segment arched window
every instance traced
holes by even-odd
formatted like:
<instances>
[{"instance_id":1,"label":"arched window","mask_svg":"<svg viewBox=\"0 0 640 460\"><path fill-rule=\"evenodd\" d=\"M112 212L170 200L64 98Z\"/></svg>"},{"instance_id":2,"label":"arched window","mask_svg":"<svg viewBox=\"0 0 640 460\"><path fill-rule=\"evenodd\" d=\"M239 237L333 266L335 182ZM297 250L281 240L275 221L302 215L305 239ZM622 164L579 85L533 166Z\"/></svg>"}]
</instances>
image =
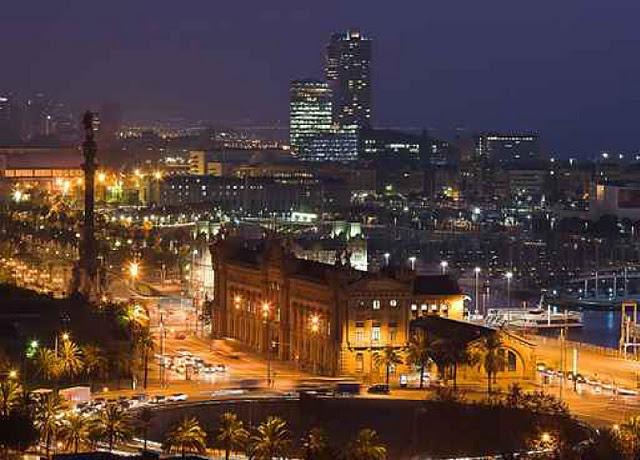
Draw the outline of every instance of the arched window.
<instances>
[{"instance_id":1,"label":"arched window","mask_svg":"<svg viewBox=\"0 0 640 460\"><path fill-rule=\"evenodd\" d=\"M517 356L514 351L508 350L507 355L507 369L509 372L513 372L517 370Z\"/></svg>"}]
</instances>

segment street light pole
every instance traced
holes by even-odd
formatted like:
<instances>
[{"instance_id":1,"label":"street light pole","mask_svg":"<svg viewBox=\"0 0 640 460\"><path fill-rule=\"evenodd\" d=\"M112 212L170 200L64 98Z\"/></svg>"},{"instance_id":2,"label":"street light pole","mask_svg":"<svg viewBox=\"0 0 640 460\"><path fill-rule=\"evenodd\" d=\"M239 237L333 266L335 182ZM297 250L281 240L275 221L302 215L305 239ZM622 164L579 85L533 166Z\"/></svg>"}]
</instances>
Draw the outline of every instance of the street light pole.
<instances>
[{"instance_id":1,"label":"street light pole","mask_svg":"<svg viewBox=\"0 0 640 460\"><path fill-rule=\"evenodd\" d=\"M507 282L507 308L510 308L510 297L511 297L510 293L511 287L510 289L511 284L511 280L513 277L513 273L510 271L509 270L506 274Z\"/></svg>"},{"instance_id":2,"label":"street light pole","mask_svg":"<svg viewBox=\"0 0 640 460\"><path fill-rule=\"evenodd\" d=\"M475 315L477 316L479 313L479 275L481 271L480 267L476 267L474 268L475 278Z\"/></svg>"},{"instance_id":3,"label":"street light pole","mask_svg":"<svg viewBox=\"0 0 640 460\"><path fill-rule=\"evenodd\" d=\"M270 331L270 307L269 303L265 302L262 307L265 324L265 329L267 353L267 387L271 388L271 354Z\"/></svg>"},{"instance_id":4,"label":"street light pole","mask_svg":"<svg viewBox=\"0 0 640 460\"><path fill-rule=\"evenodd\" d=\"M448 262L446 260L442 260L440 264L442 272L442 275L445 275L448 266Z\"/></svg>"}]
</instances>

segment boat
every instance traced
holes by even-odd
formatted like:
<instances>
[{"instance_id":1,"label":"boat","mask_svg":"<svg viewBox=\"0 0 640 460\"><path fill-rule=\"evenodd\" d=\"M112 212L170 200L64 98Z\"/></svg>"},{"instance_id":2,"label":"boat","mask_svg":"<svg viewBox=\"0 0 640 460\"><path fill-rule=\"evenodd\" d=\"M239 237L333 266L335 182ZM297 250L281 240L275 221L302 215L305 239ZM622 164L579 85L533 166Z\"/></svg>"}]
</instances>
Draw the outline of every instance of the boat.
<instances>
[{"instance_id":1,"label":"boat","mask_svg":"<svg viewBox=\"0 0 640 460\"><path fill-rule=\"evenodd\" d=\"M579 328L583 326L581 313L573 311L558 312L549 306L545 309L541 305L534 308L502 308L489 309L486 317L485 324L491 327L502 327L514 329L531 329L535 330L573 328Z\"/></svg>"}]
</instances>

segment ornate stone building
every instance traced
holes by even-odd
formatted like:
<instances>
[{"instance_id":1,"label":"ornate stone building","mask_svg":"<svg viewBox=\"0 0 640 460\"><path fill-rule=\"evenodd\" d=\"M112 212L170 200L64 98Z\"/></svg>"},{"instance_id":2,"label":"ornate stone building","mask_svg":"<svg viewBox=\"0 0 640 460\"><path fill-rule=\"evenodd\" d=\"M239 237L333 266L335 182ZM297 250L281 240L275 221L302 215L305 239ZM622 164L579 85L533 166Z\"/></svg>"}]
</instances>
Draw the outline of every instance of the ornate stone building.
<instances>
[{"instance_id":1,"label":"ornate stone building","mask_svg":"<svg viewBox=\"0 0 640 460\"><path fill-rule=\"evenodd\" d=\"M459 320L463 318L463 296L456 282L447 276L421 276L406 270L371 273L355 270L345 264L345 254L336 254L336 263L331 265L295 258L279 240L267 240L251 247L244 243L222 235L211 246L214 273L213 336L234 338L256 351L270 353L272 357L294 362L301 368L327 375L354 374L366 375L374 371L374 354L388 345L401 349L408 344L412 320L431 315Z\"/></svg>"}]
</instances>

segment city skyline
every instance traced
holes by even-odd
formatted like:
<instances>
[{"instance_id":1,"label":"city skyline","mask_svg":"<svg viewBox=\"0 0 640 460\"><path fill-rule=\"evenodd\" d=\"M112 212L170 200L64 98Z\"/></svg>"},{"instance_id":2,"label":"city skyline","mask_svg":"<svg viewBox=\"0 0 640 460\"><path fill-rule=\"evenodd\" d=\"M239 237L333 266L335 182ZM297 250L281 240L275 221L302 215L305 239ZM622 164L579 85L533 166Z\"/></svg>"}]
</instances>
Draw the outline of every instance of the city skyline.
<instances>
[{"instance_id":1,"label":"city skyline","mask_svg":"<svg viewBox=\"0 0 640 460\"><path fill-rule=\"evenodd\" d=\"M640 146L633 121L640 110L635 102L637 64L628 58L637 46L637 34L632 19L640 6L626 0L609 9L594 2L571 2L553 6L553 15L542 4L524 14L515 6L498 3L426 6L409 3L388 12L379 6L353 3L338 10L338 2L302 7L287 3L278 10L260 4L214 7L199 2L183 10L167 3L128 5L123 13L116 4L90 6L78 4L61 8L50 5L7 5L0 49L10 64L0 80L1 88L23 92L43 91L70 102L73 107L97 106L106 100L120 102L128 119L178 116L237 124L286 126L288 82L295 78L322 76L322 52L331 33L357 27L373 39L375 59L373 71L375 110L374 125L429 129L441 137L451 137L455 129L539 132L549 150L562 156L592 155L603 149L634 151Z\"/></svg>"}]
</instances>

